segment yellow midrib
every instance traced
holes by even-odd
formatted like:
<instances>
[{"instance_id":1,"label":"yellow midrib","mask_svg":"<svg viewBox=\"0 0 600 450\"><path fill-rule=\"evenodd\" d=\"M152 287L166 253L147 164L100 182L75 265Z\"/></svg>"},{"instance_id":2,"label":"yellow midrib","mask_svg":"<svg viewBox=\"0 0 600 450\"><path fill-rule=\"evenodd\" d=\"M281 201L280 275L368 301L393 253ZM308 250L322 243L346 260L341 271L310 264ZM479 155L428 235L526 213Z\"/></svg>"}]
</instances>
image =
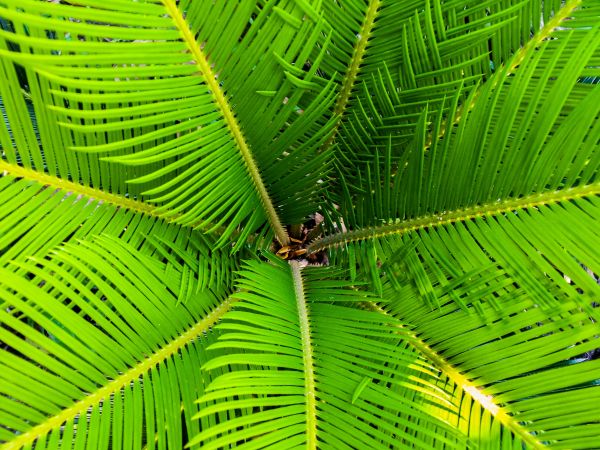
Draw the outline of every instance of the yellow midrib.
<instances>
[{"instance_id":1,"label":"yellow midrib","mask_svg":"<svg viewBox=\"0 0 600 450\"><path fill-rule=\"evenodd\" d=\"M564 6L552 17L537 34L522 47L517 52L511 61L508 71L505 76L511 75L529 52L534 48L540 45L542 41L548 38L554 30L556 28L560 26L561 22L571 15L575 8L581 4L582 0L571 0L566 2Z\"/></svg>"},{"instance_id":2,"label":"yellow midrib","mask_svg":"<svg viewBox=\"0 0 600 450\"><path fill-rule=\"evenodd\" d=\"M522 426L500 406L496 404L490 396L488 396L472 383L455 368L420 339L411 332L400 326L402 333L408 336L407 342L426 358L453 382L465 392L478 404L486 410L515 435L528 445L535 449L542 449L546 447ZM367 308L381 313L387 316L389 313L378 305L372 302L362 304Z\"/></svg>"},{"instance_id":3,"label":"yellow midrib","mask_svg":"<svg viewBox=\"0 0 600 450\"><path fill-rule=\"evenodd\" d=\"M70 407L63 410L58 414L35 426L28 431L19 435L13 440L0 446L0 450L17 450L56 429L66 422L81 414L85 414L88 409L109 397L123 388L158 364L167 359L208 330L229 310L235 301L234 299L227 299L212 311L204 318L184 333L132 368L96 391L90 394Z\"/></svg>"},{"instance_id":4,"label":"yellow midrib","mask_svg":"<svg viewBox=\"0 0 600 450\"><path fill-rule=\"evenodd\" d=\"M307 412L306 421L306 435L307 439L306 446L307 450L315 450L317 447L317 438L316 434L317 428L316 407L315 386L314 365L313 352L310 331L310 324L304 291L300 263L297 261L290 261L299 318L302 343L305 387L306 407Z\"/></svg>"},{"instance_id":5,"label":"yellow midrib","mask_svg":"<svg viewBox=\"0 0 600 450\"><path fill-rule=\"evenodd\" d=\"M323 144L322 149L327 149L332 145L340 125L356 80L368 43L381 2L381 0L370 0L363 23L359 32L359 37L354 48L351 60L346 73L342 82L342 86L334 107L334 113L337 117L335 126L328 140Z\"/></svg>"},{"instance_id":6,"label":"yellow midrib","mask_svg":"<svg viewBox=\"0 0 600 450\"><path fill-rule=\"evenodd\" d=\"M0 160L0 175L4 172L16 177L25 179L40 183L42 185L58 189L78 195L82 195L94 200L105 202L114 206L131 210L135 212L145 214L159 218L160 214L156 213L156 207L136 200L131 199L115 194L110 193L94 188L75 183L52 175L10 163L4 160Z\"/></svg>"},{"instance_id":7,"label":"yellow midrib","mask_svg":"<svg viewBox=\"0 0 600 450\"><path fill-rule=\"evenodd\" d=\"M279 242L283 245L289 244L289 238L277 214L248 144L245 139L237 120L227 99L217 80L209 62L197 42L186 20L174 0L162 0L162 3L179 31L203 78L212 95L217 106L221 112L242 156L252 180L257 190L260 199L266 211L268 219Z\"/></svg>"},{"instance_id":8,"label":"yellow midrib","mask_svg":"<svg viewBox=\"0 0 600 450\"><path fill-rule=\"evenodd\" d=\"M134 200L120 195L111 193L95 188L72 182L50 174L27 168L0 159L0 177L4 173L15 177L32 181L38 183L42 186L57 189L66 193L70 193L76 196L85 196L87 199L108 204L117 208L126 209L134 213L143 214L155 218L164 220L171 223L181 216L179 213L168 218L163 217L163 213L158 213L158 207L138 200ZM190 228L194 229L199 223L193 223L184 225L177 225L185 228ZM217 234L224 227L220 227L216 231Z\"/></svg>"},{"instance_id":9,"label":"yellow midrib","mask_svg":"<svg viewBox=\"0 0 600 450\"><path fill-rule=\"evenodd\" d=\"M488 216L495 216L523 209L529 209L574 200L581 198L600 195L600 183L581 186L560 190L531 195L516 199L512 199L501 202L474 206L468 208L441 213L383 225L329 235L314 242L307 249L309 254L313 253L345 243L369 239L375 239L389 235L402 235L414 231L422 229L442 226Z\"/></svg>"}]
</instances>

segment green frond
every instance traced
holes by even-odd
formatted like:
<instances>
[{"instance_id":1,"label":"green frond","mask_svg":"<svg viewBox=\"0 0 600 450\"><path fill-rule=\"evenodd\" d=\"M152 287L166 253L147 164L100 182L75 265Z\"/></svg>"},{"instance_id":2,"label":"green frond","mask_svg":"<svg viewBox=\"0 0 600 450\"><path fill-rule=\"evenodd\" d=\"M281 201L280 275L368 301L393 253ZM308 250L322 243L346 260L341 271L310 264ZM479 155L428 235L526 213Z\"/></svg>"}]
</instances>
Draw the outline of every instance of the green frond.
<instances>
[{"instance_id":1,"label":"green frond","mask_svg":"<svg viewBox=\"0 0 600 450\"><path fill-rule=\"evenodd\" d=\"M80 0L75 1L3 0L0 6L0 450L241 448L378 449L596 449L600 428L599 404L600 268L598 225L600 217L600 3L592 0L226 0Z\"/></svg>"},{"instance_id":2,"label":"green frond","mask_svg":"<svg viewBox=\"0 0 600 450\"><path fill-rule=\"evenodd\" d=\"M562 8L560 2L544 2L544 7L540 9L540 2L531 0L472 2L413 1L358 0L341 3L324 2L324 17L333 29L330 50L332 57L327 59L322 70L346 74L340 82L338 98L334 112L341 117L339 141L343 153L354 152L353 159L361 159L373 153L372 147L385 146L388 135L393 134L398 153L410 142L416 118L427 103L432 111L446 111L445 98L452 97L461 86L466 87L460 100L461 105L465 103L467 93L482 80L486 80L514 54L531 40L530 33L536 34L533 40L539 43L580 1L567 2ZM549 27L540 29L540 16Z\"/></svg>"},{"instance_id":3,"label":"green frond","mask_svg":"<svg viewBox=\"0 0 600 450\"><path fill-rule=\"evenodd\" d=\"M418 334L420 339L483 395L480 399L470 396L493 415L485 423L474 417L481 429L473 428L473 434L496 442L487 430L496 419L513 431L522 427L527 433L514 436L525 443L532 435L539 443L558 448L593 448L598 426L589 413L597 401L598 363L586 356L598 348L598 314L593 302L600 293L593 267L598 265L590 250L597 244L597 238L586 242L589 257L577 261L573 255L581 250L582 245L564 240L565 224L541 217L566 215L560 205L555 213L551 208L537 214L510 215L498 221L476 221L421 234L416 257L404 259L403 283L385 282L386 297L394 300L387 307L392 315L399 317ZM461 408L457 425L472 422L470 408ZM590 224L578 224L577 231L590 237ZM470 393L457 392L457 402ZM545 240L535 239L544 229ZM532 229L527 226L534 222L539 224ZM429 296L436 304L424 301ZM453 371L446 373L452 379Z\"/></svg>"},{"instance_id":4,"label":"green frond","mask_svg":"<svg viewBox=\"0 0 600 450\"><path fill-rule=\"evenodd\" d=\"M201 5L166 1L161 4L136 4L124 11L121 2L86 2L86 7L29 2L6 2L0 14L14 25L12 31L0 30L0 38L21 52L0 51L4 66L15 78L15 63L25 67L45 152L33 148L26 167L33 166L86 184L134 194L159 205L157 212L178 223L213 231L223 225L218 245L224 245L236 229L241 228L238 247L268 220L279 242L288 243L283 223L298 223L313 210L309 202L319 190L318 182L327 172L328 153L315 154L331 130L325 115L335 96L332 86L316 75L317 65L307 72L289 69L306 60L323 28L319 23L284 21L281 16L301 17L302 11L293 4L274 10L270 3L257 12L250 1L224 10L209 3ZM1 98L18 102L15 83L10 83ZM215 23L229 22L228 34L214 34ZM16 159L16 151L9 147L7 160ZM21 120L9 118L13 131ZM93 181L86 172L104 177ZM272 96L259 95L257 91L275 92ZM306 90L306 84L317 90L316 95Z\"/></svg>"},{"instance_id":5,"label":"green frond","mask_svg":"<svg viewBox=\"0 0 600 450\"><path fill-rule=\"evenodd\" d=\"M198 431L198 424L189 422L198 409L191 400L203 392L203 385L209 381L209 374L200 374L196 369L206 360L205 348L211 328L230 307L231 302L204 291L185 303L178 302L176 291L184 273L170 274L171 282L165 283L165 264L138 251L130 245L112 237L100 237L90 242L71 243L56 248L48 257L32 258L18 264L22 274L2 267L0 285L2 334L2 410L1 439L6 442L2 449L18 449L35 443L35 448L59 448L60 442L91 448L130 448L155 447L182 448L182 434Z\"/></svg>"},{"instance_id":6,"label":"green frond","mask_svg":"<svg viewBox=\"0 0 600 450\"><path fill-rule=\"evenodd\" d=\"M482 447L499 448L546 447L584 449L594 447L598 430L596 418L589 415L597 400L597 363L588 356L598 348L598 314L595 302L600 294L598 283L599 261L593 249L597 247L598 195L598 118L600 99L596 84L583 83L584 78L597 76L599 42L597 7L583 7L573 13L568 25L552 32L551 38L527 47L469 97L470 110L458 120L458 101L449 100L448 123L459 123L447 133L439 133L444 113L437 111L431 120L427 107L419 114L412 142L404 154L394 160L391 136L383 149L378 149L358 177L345 179L337 232L312 243L309 252L331 247L333 263L349 264L357 279L367 278L392 302L384 307L414 331L418 350L448 379L440 382L453 393L460 413L447 419ZM426 135L441 136L427 143Z\"/></svg>"},{"instance_id":7,"label":"green frond","mask_svg":"<svg viewBox=\"0 0 600 450\"><path fill-rule=\"evenodd\" d=\"M0 161L0 169L9 173L0 177L0 202L3 206L0 212L0 266L6 267L14 261L22 262L31 257L44 257L51 249L64 242L88 240L98 235L117 237L146 255L156 257L167 264L165 275L167 283L177 279L178 273L184 273L194 292L207 288L215 290L232 284L233 272L238 268L238 258L232 258L227 250L211 250L215 243L192 229L168 223L157 217L152 206L116 195L83 186L25 168ZM179 292L179 288L174 287L175 292Z\"/></svg>"},{"instance_id":8,"label":"green frond","mask_svg":"<svg viewBox=\"0 0 600 450\"><path fill-rule=\"evenodd\" d=\"M226 373L216 378L199 401L203 405L198 417L227 412L231 415L240 410L240 417L206 428L190 442L208 449L234 445L241 448L261 448L277 442L314 448L321 447L349 448L358 445L365 448L406 445L415 448L428 448L436 443L455 448L465 448L464 438L426 412L433 404L450 412L455 410L444 390L436 386L432 368L412 351L397 332L398 322L375 312L361 310L351 305L375 299L369 294L355 289L349 280L337 278L339 272L321 268L300 268L297 262L247 262L239 281L238 304L217 327L224 334L211 349L228 349L228 355L214 357L204 366L204 370L224 369ZM236 365L248 366L247 370L231 370ZM247 400L237 399L249 395L255 397ZM377 422L377 428L367 424Z\"/></svg>"},{"instance_id":9,"label":"green frond","mask_svg":"<svg viewBox=\"0 0 600 450\"><path fill-rule=\"evenodd\" d=\"M600 102L600 92L596 86L579 82L580 78L594 71L600 35L595 28L578 28L577 19L571 22L573 29L555 32L554 39L544 42L539 49L520 59L519 68L514 75L506 76L509 66L484 85L471 111L452 132L433 142L430 149L423 148L428 129L427 108L421 113L413 144L397 163L393 160L391 138L383 155L377 153L362 175L344 184L341 213L350 232L340 231L312 244L309 248L311 252L357 240L404 234L439 226L489 217L494 219L522 211L534 212L545 206L594 198L598 192L595 176L599 163L596 147L598 128L596 119Z\"/></svg>"},{"instance_id":10,"label":"green frond","mask_svg":"<svg viewBox=\"0 0 600 450\"><path fill-rule=\"evenodd\" d=\"M451 423L470 437L472 444L485 448L543 448L541 442L532 434L528 433L521 423L509 414L502 406L497 403L492 395L487 395L482 388L475 385L443 356L438 353L405 325L398 331L407 337L408 346L412 347L416 352L430 362L440 374L437 384L450 395L454 404L458 406L460 412L456 416L434 406L437 417L444 417ZM390 314L380 306L370 303L364 305L364 308L386 314Z\"/></svg>"}]
</instances>

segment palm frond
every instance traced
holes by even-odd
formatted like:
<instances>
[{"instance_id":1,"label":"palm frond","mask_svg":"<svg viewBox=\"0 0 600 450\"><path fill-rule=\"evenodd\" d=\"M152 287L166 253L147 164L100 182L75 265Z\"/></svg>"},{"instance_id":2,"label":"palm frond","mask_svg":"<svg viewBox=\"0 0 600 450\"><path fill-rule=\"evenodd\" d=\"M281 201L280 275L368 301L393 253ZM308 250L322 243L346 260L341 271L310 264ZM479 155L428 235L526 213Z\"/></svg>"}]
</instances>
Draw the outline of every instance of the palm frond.
<instances>
[{"instance_id":1,"label":"palm frond","mask_svg":"<svg viewBox=\"0 0 600 450\"><path fill-rule=\"evenodd\" d=\"M598 122L600 92L595 85L581 82L596 72L600 46L597 8L576 10L568 28L555 31L550 38L521 56L514 74L510 63L481 88L471 110L451 132L424 148L428 127L426 110L422 112L411 149L397 164L392 161L390 144L383 155L377 154L361 179L347 183L341 226L357 227L314 243L312 250L330 244L342 246L333 257L360 267L367 276L379 278L378 260L385 278L376 280L389 304L386 309L416 331L423 353L456 385L456 401L465 404L455 425L487 445L499 445L490 435L490 429L510 445L583 449L593 447L598 431L597 419L588 413L597 400L598 363L585 356L598 348L599 327L596 300L600 295L598 258L593 249L600 245L596 232L598 217ZM557 412L558 405L568 397L573 401Z\"/></svg>"},{"instance_id":2,"label":"palm frond","mask_svg":"<svg viewBox=\"0 0 600 450\"><path fill-rule=\"evenodd\" d=\"M376 154L372 164L367 166L364 176L347 184L341 210L346 226L354 230L331 235L311 245L310 251L358 240L432 231L455 224L471 227L484 222L504 236L504 219L521 222L528 215L540 214L559 221L560 214L549 217L550 210L558 213L572 203L577 206L576 213L561 226L568 227L595 215L587 204L594 204L598 189L595 174L598 169L597 147L600 94L597 86L578 82L583 75L594 71L600 36L596 28L578 27L576 17L570 30L558 31L556 35L520 61L519 71L509 77L501 71L484 86L472 110L451 133L433 142L430 150L423 149L427 130L427 111L422 112L414 143L397 165L392 159L391 143L382 157ZM534 237L527 236L524 242L515 244L537 268L536 272L544 281L548 272L543 263L536 263L527 243ZM569 242L580 242L573 249L587 245L582 235L581 240L569 236ZM510 267L516 262L507 254L501 265ZM514 267L515 276L524 269ZM561 271L573 272L562 265Z\"/></svg>"},{"instance_id":3,"label":"palm frond","mask_svg":"<svg viewBox=\"0 0 600 450\"><path fill-rule=\"evenodd\" d=\"M0 202L3 206L0 215L0 265L6 267L13 261L23 262L30 257L43 257L53 248L63 242L89 240L100 234L119 238L144 254L164 261L166 265L166 281L171 280L170 274L185 273L194 292L207 288L217 290L226 285L231 285L233 273L238 268L238 259L230 256L227 250L212 250L214 243L204 235L187 228L161 220L151 205L72 183L12 164L0 161L0 169L10 173L0 177Z\"/></svg>"},{"instance_id":4,"label":"palm frond","mask_svg":"<svg viewBox=\"0 0 600 450\"><path fill-rule=\"evenodd\" d=\"M212 231L225 224L218 243L222 246L240 226L239 246L268 220L280 241L288 242L282 223L300 222L312 210L308 202L320 188L317 182L326 172L327 153L315 154L331 127L323 117L334 97L332 86L314 74L318 66L305 73L293 64L304 64L322 27L310 21L301 22L302 10L292 4L274 9L270 3L257 12L250 1L224 9L207 3L201 6L167 0L161 4L134 4L125 11L121 2L86 2L85 7L34 2L4 4L0 14L14 25L14 32L1 31L1 37L19 48L19 52L2 51L5 66L15 62L26 67L38 118L46 163L66 178L71 177L86 184L114 186L110 178L115 177L121 193L129 192L122 182L141 184L142 190L133 190L155 203L163 216L176 222ZM232 36L215 39L215 24L227 21ZM109 179L92 180L84 175L88 164ZM71 148L61 168L55 153ZM124 164L120 169L102 170L106 161ZM17 94L8 92L3 98L14 98ZM58 121L63 129L51 127Z\"/></svg>"},{"instance_id":5,"label":"palm frond","mask_svg":"<svg viewBox=\"0 0 600 450\"><path fill-rule=\"evenodd\" d=\"M476 448L543 448L544 446L535 434L531 433L500 404L477 382L473 382L459 369L441 353L429 346L428 342L416 333L417 327L411 332L412 326L403 325L400 332L407 340L408 346L412 347L419 356L425 358L435 369L439 375L438 384L450 397L459 410L459 414L450 413L437 405L430 405L429 411L434 412L437 417L443 417L469 437L470 443ZM366 309L377 311L386 315L391 314L380 306L371 303L363 305Z\"/></svg>"},{"instance_id":6,"label":"palm frond","mask_svg":"<svg viewBox=\"0 0 600 450\"><path fill-rule=\"evenodd\" d=\"M334 112L344 118L339 123L340 158L350 165L372 154L375 147L385 146L389 135L394 134L395 154L401 152L410 141L420 111L426 103L431 113L446 110L445 98L454 96L458 88L464 87L459 104L463 105L470 90L474 89L480 81L485 80L531 39L530 33L534 34L533 42L539 42L568 15L579 2L569 2L561 8L560 2L545 2L543 9L538 1L513 1L467 2L358 0L341 3L327 2L324 6L324 16L333 29L330 50L332 57L326 60L322 70L330 73L337 72L346 74L340 82L339 93ZM541 29L541 23L547 23L548 27Z\"/></svg>"},{"instance_id":7,"label":"palm frond","mask_svg":"<svg viewBox=\"0 0 600 450\"><path fill-rule=\"evenodd\" d=\"M515 439L539 447L585 449L594 447L598 430L597 417L592 414L598 399L598 361L589 357L597 349L600 326L589 314L591 298L597 298L598 285L593 291L577 292L578 288L564 280L562 286L546 285L548 292L535 291L530 287L533 282L542 287L533 270L523 268L521 278L496 269L477 273L471 267L478 264L490 265L489 256L458 239L452 243L455 258L462 258L463 267L470 266L471 276L456 281L450 277L437 284L443 270L442 264L430 260L419 269L426 275L413 283L405 283L401 289L386 284L387 294L395 300L389 306L390 313L399 317L417 332L426 349L423 354L432 354L431 361L456 384L456 403L464 405L457 417L447 419L463 429L470 423L470 438L490 439L489 444L499 445L489 429L502 425L512 432ZM422 300L424 285L435 295L437 306L433 308ZM588 276L590 286L596 282L581 268L582 275ZM550 301L550 305L540 303L542 297ZM480 405L471 411L469 404Z\"/></svg>"},{"instance_id":8,"label":"palm frond","mask_svg":"<svg viewBox=\"0 0 600 450\"><path fill-rule=\"evenodd\" d=\"M2 448L19 448L30 445L51 449L73 444L85 448L182 448L183 433L196 434L199 424L189 421L198 410L191 400L203 392L203 386L211 380L209 374L200 374L196 369L206 361L205 345L212 341L210 328L230 307L231 301L205 291L184 303L178 302L178 289L183 282L183 272L164 283L165 264L136 250L130 245L112 237L100 237L91 242L70 243L59 247L48 257L17 263L23 274L2 267L0 294L2 300L1 321L2 398L3 410L0 439L6 443Z\"/></svg>"},{"instance_id":9,"label":"palm frond","mask_svg":"<svg viewBox=\"0 0 600 450\"><path fill-rule=\"evenodd\" d=\"M292 448L385 448L588 449L598 447L600 258L594 250L598 245L600 141L600 2L581 0L375 0L79 1L4 0L0 5L0 393L0 446L3 450L64 449Z\"/></svg>"},{"instance_id":10,"label":"palm frond","mask_svg":"<svg viewBox=\"0 0 600 450\"><path fill-rule=\"evenodd\" d=\"M375 312L365 311L352 306L372 298L370 294L355 289L334 270L319 268L301 268L296 260L288 264L275 260L271 263L254 261L247 263L238 285L240 291L234 297L241 301L218 327L224 334L211 348L228 350L228 355L215 357L205 365L204 370L225 369L226 373L216 378L199 401L215 403L202 407L198 417L227 412L233 416L235 411L252 407L236 419L213 425L191 440L206 449L235 445L244 448L261 448L277 442L295 446L347 448L347 436L351 435L355 443L363 448L404 445L425 449L436 442L451 447L464 448L464 438L426 412L428 405L434 404L451 411L455 407L446 399L444 390L434 386L431 368L409 348L397 332L398 323ZM248 366L247 370L226 370L236 364ZM255 396L247 400L237 400L237 396ZM369 426L374 420L378 427Z\"/></svg>"}]
</instances>

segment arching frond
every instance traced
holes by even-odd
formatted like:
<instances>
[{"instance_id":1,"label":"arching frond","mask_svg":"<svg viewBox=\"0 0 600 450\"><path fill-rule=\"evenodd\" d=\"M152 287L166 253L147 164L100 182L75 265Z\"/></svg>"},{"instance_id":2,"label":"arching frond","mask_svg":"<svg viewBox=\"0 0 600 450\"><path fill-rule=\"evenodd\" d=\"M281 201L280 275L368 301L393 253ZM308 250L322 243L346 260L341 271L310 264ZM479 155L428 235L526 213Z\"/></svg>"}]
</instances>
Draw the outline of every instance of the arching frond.
<instances>
[{"instance_id":1,"label":"arching frond","mask_svg":"<svg viewBox=\"0 0 600 450\"><path fill-rule=\"evenodd\" d=\"M431 412L435 411L436 416L444 417L458 429L468 435L472 446L480 448L543 448L543 444L534 433L529 433L522 423L515 419L492 395L488 395L478 382L473 382L456 367L442 353L435 350L420 336L410 330L411 326L403 325L400 332L407 338L407 345L411 347L422 357L431 363L439 373L438 386L445 390L451 397L460 412L456 415L432 405ZM390 314L380 306L371 303L363 305L367 309Z\"/></svg>"},{"instance_id":2,"label":"arching frond","mask_svg":"<svg viewBox=\"0 0 600 450\"><path fill-rule=\"evenodd\" d=\"M597 29L584 27L588 11L583 9L579 28L577 19L572 21L571 30L557 31L553 40L545 41L538 50L533 50L522 60L516 75L506 76L509 66L484 86L472 110L451 133L436 141L425 151L424 144L427 132L426 111L422 113L413 147L397 165L392 161L390 144L384 156L377 155L362 177L347 183L342 208L346 226L354 230L331 235L311 245L310 251L364 239L406 235L418 230L428 231L456 223L468 225L483 220L503 234L506 229L495 221L526 219L521 214L542 214L555 204L566 208L571 201L578 205L574 215L566 219L573 224L587 216L596 217L586 205L593 201L598 192L596 174L598 167L597 143L599 130L596 118L599 112L600 92L595 85L579 83L581 77L593 72L600 42ZM544 280L548 271L539 266L539 279ZM526 242L517 244L528 255ZM510 267L512 258L508 256L505 263Z\"/></svg>"},{"instance_id":3,"label":"arching frond","mask_svg":"<svg viewBox=\"0 0 600 450\"><path fill-rule=\"evenodd\" d=\"M329 84L315 75L317 66L307 72L295 66L304 64L322 27L311 21L301 22L302 10L293 4L255 9L252 1L221 8L210 3L196 4L166 0L161 4L134 2L126 9L121 2L85 1L85 7L29 1L4 3L0 15L12 23L12 31L0 31L5 43L20 52L0 51L6 71L15 76L13 62L25 66L44 147L43 156L33 150L24 164L72 178L90 186L109 186L121 193L129 192L122 182L140 184L142 189L132 191L159 205L161 215L182 224L213 231L224 224L218 245L225 244L236 228L241 228L238 247L268 220L279 242L288 242L282 223L300 222L312 209L307 201L319 190L317 182L327 171L327 153L315 154L331 128L323 117L335 95ZM4 100L23 103L14 81L1 94ZM106 161L126 165L122 168L105 170ZM15 150L7 147L9 161L16 158ZM227 31L214 27L227 21Z\"/></svg>"},{"instance_id":4,"label":"arching frond","mask_svg":"<svg viewBox=\"0 0 600 450\"><path fill-rule=\"evenodd\" d=\"M582 83L584 77L596 73L600 46L597 24L597 8L577 10L567 29L558 30L546 41L522 57L513 75L509 65L483 86L470 111L452 131L426 149L427 111L422 112L412 149L398 165L391 161L391 147L368 166L363 179L347 181L342 224L355 229L316 241L311 250L330 245L341 245L335 257L362 268L392 303L385 307L419 335L424 355L431 351L430 360L458 386L455 374L467 381L469 389L456 389L456 401L463 405L456 425L486 445L500 446L497 437L507 428L509 445L584 449L593 447L598 431L597 419L588 413L597 400L597 362L586 356L598 349L599 317L595 301L600 295L598 280L600 261L593 250L600 244L596 233L598 218L598 122L600 95L597 85ZM568 397L574 399L559 412L556 408Z\"/></svg>"},{"instance_id":5,"label":"arching frond","mask_svg":"<svg viewBox=\"0 0 600 450\"><path fill-rule=\"evenodd\" d=\"M243 448L374 448L588 449L598 447L600 258L597 225L600 218L600 2L591 0L226 0L79 0L75 1L3 0L0 4L0 390L0 450Z\"/></svg>"},{"instance_id":6,"label":"arching frond","mask_svg":"<svg viewBox=\"0 0 600 450\"><path fill-rule=\"evenodd\" d=\"M357 0L345 2L324 2L324 16L333 29L330 48L331 57L324 60L323 71L343 73L334 112L343 117L339 123L340 158L351 170L356 160L372 154L375 148L384 146L390 134L394 136L395 153L401 152L411 140L420 111L427 103L430 113L446 111L450 105L444 100L464 88L458 102L463 105L469 92L481 81L489 78L492 73L529 42L533 32L535 45L547 37L548 33L567 17L579 2L545 2L542 9L539 1L442 2L438 0L416 1ZM541 29L541 24L549 25Z\"/></svg>"},{"instance_id":7,"label":"arching frond","mask_svg":"<svg viewBox=\"0 0 600 450\"><path fill-rule=\"evenodd\" d=\"M416 259L406 264L419 265L410 275L411 282L403 284L402 288L388 286L387 295L395 299L389 308L391 314L399 317L417 332L423 343L441 356L436 365L443 373L445 367L450 381L457 372L477 391L456 389L456 402L462 406L456 425L464 431L469 424L471 438L478 437L494 447L502 441L488 430L503 426L510 430L517 441L540 447L585 449L594 447L598 432L597 417L594 413L598 399L598 361L591 356L598 347L599 328L596 311L589 313L592 300L599 296L596 281L582 269L578 281L588 276L583 289L574 282L563 279L561 284L554 286L549 281L545 286L535 279L536 270L523 267L520 276L512 276L493 267L483 272L472 266L490 266L490 256L467 242L467 231L458 231L463 236L444 240L456 262L462 258L452 270L457 278L449 274L440 282L445 266L442 258L420 264ZM434 308L423 300L428 297L436 299ZM514 253L513 257L520 263L525 261L524 256ZM506 237L507 252L511 250L510 238ZM430 258L429 254L419 253L419 257ZM480 405L471 411L470 404ZM546 286L548 291L539 291Z\"/></svg>"},{"instance_id":8,"label":"arching frond","mask_svg":"<svg viewBox=\"0 0 600 450\"><path fill-rule=\"evenodd\" d=\"M349 435L355 444L365 449L407 445L413 448L428 448L435 443L464 449L465 440L427 412L428 405L435 404L450 412L455 407L446 400L444 389L437 388L429 365L409 348L397 332L397 322L375 312L364 311L351 306L369 299L370 295L352 288L348 281L336 277L335 271L321 268L300 268L299 263L272 262L249 262L241 275L237 306L218 327L224 334L211 348L231 350L232 354L215 357L205 365L204 370L225 369L226 373L216 378L199 403L214 402L211 406L202 407L198 418L226 412L231 415L245 408L254 407L236 419L215 424L191 440L206 449L235 445L241 448L260 448L279 442L292 446L349 448ZM231 364L248 366L248 370L230 370ZM236 400L238 395L255 395L251 400ZM377 428L368 424L377 422Z\"/></svg>"},{"instance_id":9,"label":"arching frond","mask_svg":"<svg viewBox=\"0 0 600 450\"><path fill-rule=\"evenodd\" d=\"M219 290L224 286L231 285L233 271L238 268L238 258L232 258L228 251L211 250L213 242L191 229L168 223L160 219L151 205L65 181L61 179L0 161L0 169L9 173L0 178L0 234L0 265L5 267L14 261L22 262L31 257L44 257L48 251L64 241L88 240L100 234L117 237L147 255L153 255L167 264L166 269L168 274L185 273L194 292L206 288ZM181 292L184 299L189 289Z\"/></svg>"},{"instance_id":10,"label":"arching frond","mask_svg":"<svg viewBox=\"0 0 600 450\"><path fill-rule=\"evenodd\" d=\"M35 444L35 448L63 448L67 445L84 448L182 448L183 434L196 434L199 424L190 418L199 411L192 399L202 393L211 376L196 369L206 361L205 345L212 341L211 327L230 308L231 302L204 291L185 303L178 302L178 292L184 278L184 273L165 273L165 264L140 252L116 238L100 237L91 242L72 243L57 247L51 256L17 263L24 273L17 273L6 268L0 269L1 329L3 347L0 351L2 404L0 439L5 442L2 449L17 449Z\"/></svg>"}]
</instances>

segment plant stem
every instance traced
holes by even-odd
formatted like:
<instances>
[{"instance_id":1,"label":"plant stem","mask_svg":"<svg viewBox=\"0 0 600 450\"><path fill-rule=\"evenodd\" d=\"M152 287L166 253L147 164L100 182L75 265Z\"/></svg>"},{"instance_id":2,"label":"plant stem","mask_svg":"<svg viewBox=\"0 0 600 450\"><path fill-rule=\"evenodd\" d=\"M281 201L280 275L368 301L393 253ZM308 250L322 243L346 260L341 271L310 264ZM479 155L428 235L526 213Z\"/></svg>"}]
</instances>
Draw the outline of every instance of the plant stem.
<instances>
[{"instance_id":1,"label":"plant stem","mask_svg":"<svg viewBox=\"0 0 600 450\"><path fill-rule=\"evenodd\" d=\"M329 138L322 146L322 150L328 149L333 143L349 100L354 85L367 47L370 36L374 26L374 22L382 0L370 0L363 23L359 32L358 37L353 53L350 64L343 80L341 89L334 107L334 115L337 116L337 122Z\"/></svg>"},{"instance_id":2,"label":"plant stem","mask_svg":"<svg viewBox=\"0 0 600 450\"><path fill-rule=\"evenodd\" d=\"M125 209L135 213L142 214L169 222L175 221L180 215L179 214L166 218L156 210L160 207L139 200L135 200L124 196L107 192L102 190L77 183L55 176L42 172L27 168L0 159L0 174L4 173L19 178L35 182L43 186L63 191L64 194L70 193L77 197L83 196L90 200L108 204L120 209ZM197 224L193 223L186 225L180 225L185 228L194 228ZM220 227L215 231L218 233L225 227Z\"/></svg>"},{"instance_id":3,"label":"plant stem","mask_svg":"<svg viewBox=\"0 0 600 450\"><path fill-rule=\"evenodd\" d=\"M548 38L555 29L560 26L563 21L570 16L573 11L580 5L582 0L570 0L543 26L527 43L516 52L509 61L509 65L506 71L506 77L512 75L528 53L533 52L544 40ZM462 118L473 108L480 92L476 92L473 97L471 103L467 105L463 104L458 107L451 127L448 127L448 121L444 121L438 133L438 139L444 136L447 130L453 126L459 123ZM432 143L433 137L430 133L425 148L429 148Z\"/></svg>"},{"instance_id":4,"label":"plant stem","mask_svg":"<svg viewBox=\"0 0 600 450\"><path fill-rule=\"evenodd\" d=\"M106 192L101 190L76 183L45 173L30 169L2 160L0 160L0 173L5 172L15 177L30 180L41 184L42 185L72 193L76 195L81 195L91 199L110 204L120 208L128 209L138 213L143 213L155 217L162 217L156 211L155 206L119 195Z\"/></svg>"}]
</instances>

